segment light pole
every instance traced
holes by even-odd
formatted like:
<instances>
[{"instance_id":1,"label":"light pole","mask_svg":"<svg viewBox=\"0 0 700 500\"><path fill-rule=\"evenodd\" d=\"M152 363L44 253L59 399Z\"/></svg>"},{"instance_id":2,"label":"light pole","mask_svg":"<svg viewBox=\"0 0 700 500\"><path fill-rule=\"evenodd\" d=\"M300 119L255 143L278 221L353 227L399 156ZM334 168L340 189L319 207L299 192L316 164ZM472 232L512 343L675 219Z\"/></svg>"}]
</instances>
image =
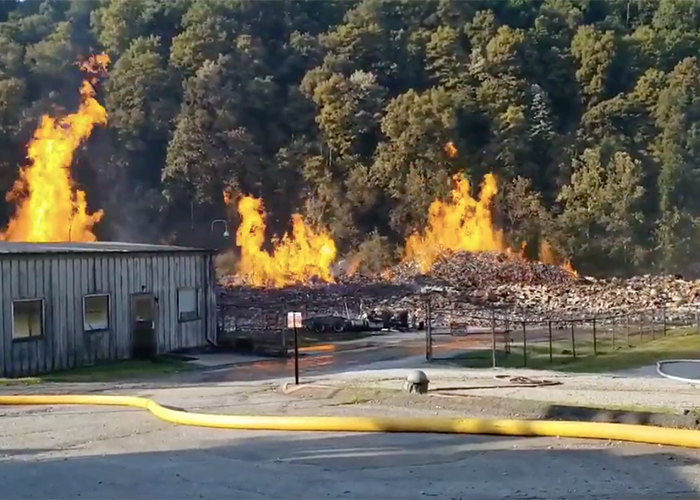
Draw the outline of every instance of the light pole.
<instances>
[{"instance_id":1,"label":"light pole","mask_svg":"<svg viewBox=\"0 0 700 500\"><path fill-rule=\"evenodd\" d=\"M230 234L228 230L228 222L225 220L220 219L212 221L211 226L211 230L212 234L214 231L214 227L216 223L223 223L224 225L224 229L223 236L228 239Z\"/></svg>"}]
</instances>

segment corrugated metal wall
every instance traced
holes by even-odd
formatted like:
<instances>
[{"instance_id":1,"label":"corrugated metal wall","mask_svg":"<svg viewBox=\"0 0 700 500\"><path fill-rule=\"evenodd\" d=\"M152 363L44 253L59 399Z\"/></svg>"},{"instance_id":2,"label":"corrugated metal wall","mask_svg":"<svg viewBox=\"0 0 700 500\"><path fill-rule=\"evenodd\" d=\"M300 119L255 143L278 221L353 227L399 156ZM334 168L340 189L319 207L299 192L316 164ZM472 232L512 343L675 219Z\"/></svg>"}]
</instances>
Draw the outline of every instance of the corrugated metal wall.
<instances>
[{"instance_id":1,"label":"corrugated metal wall","mask_svg":"<svg viewBox=\"0 0 700 500\"><path fill-rule=\"evenodd\" d=\"M25 376L49 371L79 367L101 361L127 358L130 354L131 338L131 294L146 292L156 296L156 328L159 353L186 347L194 347L206 344L207 338L214 339L216 330L216 297L212 256L206 254L188 253L120 254L77 253L56 255L30 255L16 254L0 255L0 374L7 377ZM44 318L43 337L29 340L13 340L12 304L16 299L44 299ZM108 331L83 332L83 297L90 294L110 294L110 327ZM198 287L200 319L186 322L178 321L178 288Z\"/></svg>"}]
</instances>

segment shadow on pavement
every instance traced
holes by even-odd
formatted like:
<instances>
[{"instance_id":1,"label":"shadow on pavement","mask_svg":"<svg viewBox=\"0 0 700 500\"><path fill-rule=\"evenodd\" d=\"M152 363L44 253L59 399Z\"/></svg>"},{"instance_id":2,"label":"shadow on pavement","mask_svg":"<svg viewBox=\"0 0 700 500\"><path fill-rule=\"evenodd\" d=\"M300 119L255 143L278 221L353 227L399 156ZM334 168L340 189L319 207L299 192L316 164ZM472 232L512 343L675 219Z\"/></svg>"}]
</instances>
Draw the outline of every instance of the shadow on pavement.
<instances>
[{"instance_id":1,"label":"shadow on pavement","mask_svg":"<svg viewBox=\"0 0 700 500\"><path fill-rule=\"evenodd\" d=\"M563 420L617 423L671 427L690 428L698 428L700 421L696 415L689 414L685 415L668 413L661 413L644 411L607 409L562 405L549 405L546 412L542 417L543 420Z\"/></svg>"},{"instance_id":2,"label":"shadow on pavement","mask_svg":"<svg viewBox=\"0 0 700 500\"><path fill-rule=\"evenodd\" d=\"M25 455L35 455L50 452L54 450L48 448L44 449L37 449L31 448L21 449L23 448L11 449L6 448L4 449L0 449L0 459L10 457L15 457Z\"/></svg>"},{"instance_id":3,"label":"shadow on pavement","mask_svg":"<svg viewBox=\"0 0 700 500\"><path fill-rule=\"evenodd\" d=\"M55 456L29 457L34 450L15 460L4 460L0 466L0 499L49 498L144 498L161 499L220 498L239 499L360 498L395 499L424 498L497 499L509 498L630 499L698 498L698 454L694 451L636 445L609 446L602 442L545 439L415 434L333 434L240 432L172 427L155 436L122 437L83 445Z\"/></svg>"}]
</instances>

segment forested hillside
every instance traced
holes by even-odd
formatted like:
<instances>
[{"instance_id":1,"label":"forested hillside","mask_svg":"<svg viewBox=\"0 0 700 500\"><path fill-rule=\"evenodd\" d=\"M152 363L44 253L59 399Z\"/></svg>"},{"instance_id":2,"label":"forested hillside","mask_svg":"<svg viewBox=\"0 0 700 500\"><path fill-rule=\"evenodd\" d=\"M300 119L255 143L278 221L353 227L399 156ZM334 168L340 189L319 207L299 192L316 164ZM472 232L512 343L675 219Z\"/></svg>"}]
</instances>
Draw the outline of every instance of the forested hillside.
<instances>
[{"instance_id":1,"label":"forested hillside","mask_svg":"<svg viewBox=\"0 0 700 500\"><path fill-rule=\"evenodd\" d=\"M87 193L90 207L106 214L97 230L100 238L223 245L210 231L211 221L229 217L236 224L235 205L226 206L222 192L263 198L271 234L287 230L293 212L330 231L342 255L362 249L368 261L391 258L412 231L425 225L431 202L450 193L453 174L462 173L471 180L475 195L485 174L493 172L500 185L494 203L494 220L512 247L536 251L542 239L584 272L619 274L650 271L685 272L699 261L694 244L700 233L700 0L636 0L306 1L182 0L32 1L0 1L0 191L9 192L26 155L26 145L43 114L59 115L77 108L80 71L75 62L89 53L106 52L113 62L98 90L98 99L106 106L108 126L95 130L74 161L74 176ZM0 208L2 226L12 214L12 203Z\"/></svg>"}]
</instances>

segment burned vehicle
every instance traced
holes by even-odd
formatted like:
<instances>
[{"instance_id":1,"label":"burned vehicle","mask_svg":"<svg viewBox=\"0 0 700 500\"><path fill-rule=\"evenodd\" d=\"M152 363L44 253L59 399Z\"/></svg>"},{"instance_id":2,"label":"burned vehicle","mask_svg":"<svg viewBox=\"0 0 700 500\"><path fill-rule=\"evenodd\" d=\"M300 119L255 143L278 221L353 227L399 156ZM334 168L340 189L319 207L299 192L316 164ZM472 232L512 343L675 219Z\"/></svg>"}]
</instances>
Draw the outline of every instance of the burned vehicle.
<instances>
[{"instance_id":1,"label":"burned vehicle","mask_svg":"<svg viewBox=\"0 0 700 500\"><path fill-rule=\"evenodd\" d=\"M335 332L366 331L397 330L402 331L407 331L411 329L421 330L425 327L422 321L418 322L415 316L411 314L406 310L391 311L387 309L382 310L373 310L367 313L363 313L357 318L352 319L341 315L327 315L315 316L307 318L303 321L304 328L315 333Z\"/></svg>"},{"instance_id":2,"label":"burned vehicle","mask_svg":"<svg viewBox=\"0 0 700 500\"><path fill-rule=\"evenodd\" d=\"M351 321L341 316L329 315L322 316L317 316L304 319L302 323L303 327L308 330L316 333L337 332L337 333L349 331L352 325Z\"/></svg>"}]
</instances>

